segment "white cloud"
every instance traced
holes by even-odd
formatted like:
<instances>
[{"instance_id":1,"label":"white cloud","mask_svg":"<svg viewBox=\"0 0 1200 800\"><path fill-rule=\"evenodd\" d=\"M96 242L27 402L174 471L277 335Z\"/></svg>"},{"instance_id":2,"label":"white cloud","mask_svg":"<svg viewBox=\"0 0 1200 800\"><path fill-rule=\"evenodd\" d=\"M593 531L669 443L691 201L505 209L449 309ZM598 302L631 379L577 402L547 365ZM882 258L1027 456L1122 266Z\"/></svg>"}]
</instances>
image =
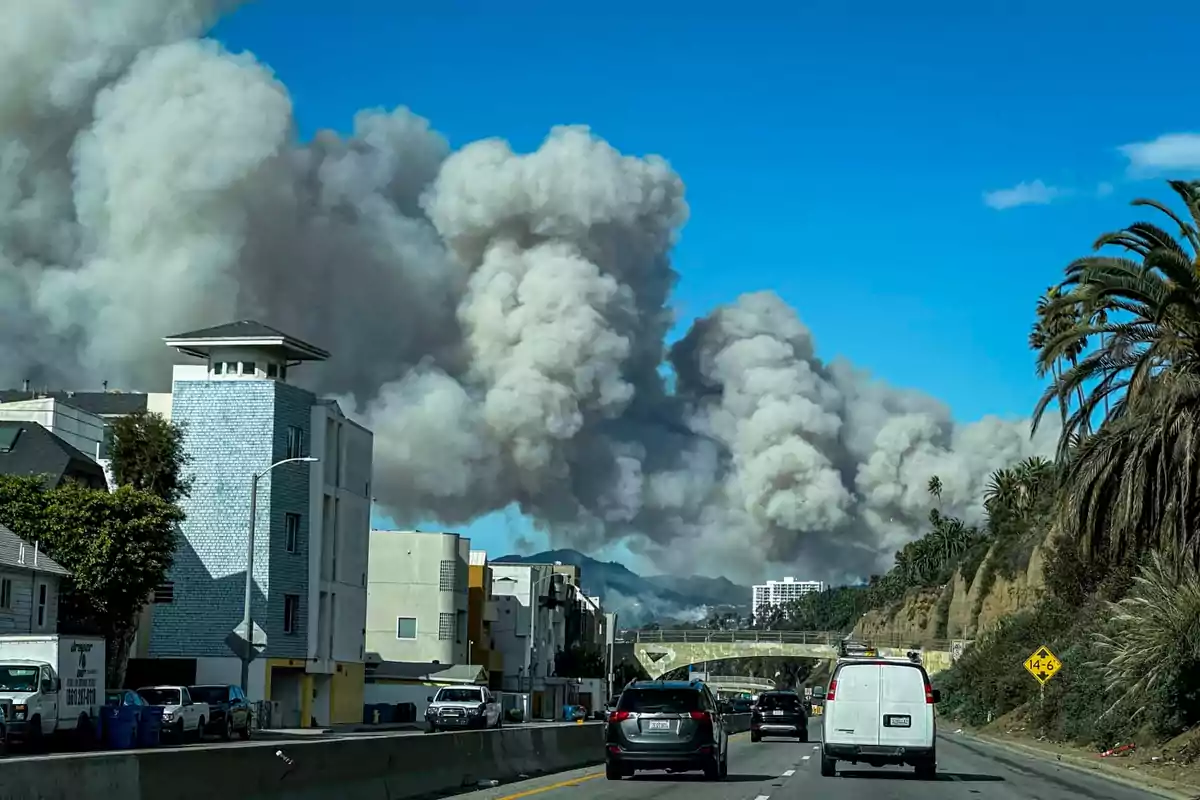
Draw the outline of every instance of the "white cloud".
<instances>
[{"instance_id":1,"label":"white cloud","mask_svg":"<svg viewBox=\"0 0 1200 800\"><path fill-rule=\"evenodd\" d=\"M1130 172L1144 174L1172 170L1200 170L1200 133L1174 133L1162 135L1150 141L1127 144L1117 148L1128 159Z\"/></svg>"},{"instance_id":2,"label":"white cloud","mask_svg":"<svg viewBox=\"0 0 1200 800\"><path fill-rule=\"evenodd\" d=\"M996 190L983 193L984 204L996 210L1004 210L1026 205L1046 205L1066 194L1066 190L1045 184L1041 179L1030 182L1022 182L1011 188Z\"/></svg>"}]
</instances>

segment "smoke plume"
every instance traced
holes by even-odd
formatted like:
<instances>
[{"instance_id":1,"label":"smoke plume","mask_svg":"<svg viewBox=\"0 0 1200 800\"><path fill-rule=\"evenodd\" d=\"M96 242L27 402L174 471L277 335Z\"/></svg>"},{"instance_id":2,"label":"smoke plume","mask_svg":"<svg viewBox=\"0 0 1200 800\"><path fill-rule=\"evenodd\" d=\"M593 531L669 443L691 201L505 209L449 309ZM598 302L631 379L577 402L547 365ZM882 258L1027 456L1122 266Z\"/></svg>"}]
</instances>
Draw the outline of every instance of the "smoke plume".
<instances>
[{"instance_id":1,"label":"smoke plume","mask_svg":"<svg viewBox=\"0 0 1200 800\"><path fill-rule=\"evenodd\" d=\"M957 426L943 405L919 393L892 388L845 364L821 362L809 332L791 309L770 293L745 294L700 321L669 352L671 248L688 215L683 182L663 159L625 157L584 127L555 128L535 153L514 153L503 140L480 141L455 152L427 122L406 109L362 111L347 138L325 131L306 144L297 142L289 93L264 64L199 37L232 2L213 0L42 0L0 8L0 385L95 386L166 390L172 358L160 336L243 318L255 318L326 347L335 357L302 378L375 430L376 494L399 522L436 518L455 526L516 502L560 543L586 548L620 539L666 569L758 578L773 563L815 578L837 579L883 569L896 548L920 533L928 511L927 480L941 476L944 511L977 520L987 473L1030 454L1049 452L1049 440L1030 441L1027 423L993 419ZM667 362L677 383L668 390L660 371Z\"/></svg>"}]
</instances>

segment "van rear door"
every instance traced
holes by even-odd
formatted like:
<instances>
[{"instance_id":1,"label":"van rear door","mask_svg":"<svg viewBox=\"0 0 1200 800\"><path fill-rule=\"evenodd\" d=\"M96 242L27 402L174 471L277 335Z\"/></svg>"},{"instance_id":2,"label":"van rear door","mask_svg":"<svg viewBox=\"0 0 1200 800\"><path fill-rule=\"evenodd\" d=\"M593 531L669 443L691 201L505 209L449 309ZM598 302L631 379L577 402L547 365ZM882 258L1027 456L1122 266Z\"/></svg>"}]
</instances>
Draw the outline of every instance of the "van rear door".
<instances>
[{"instance_id":1,"label":"van rear door","mask_svg":"<svg viewBox=\"0 0 1200 800\"><path fill-rule=\"evenodd\" d=\"M926 700L926 676L920 665L901 663L885 663L880 668L880 697L879 744L887 746L912 747L929 747L932 743L932 705Z\"/></svg>"},{"instance_id":2,"label":"van rear door","mask_svg":"<svg viewBox=\"0 0 1200 800\"><path fill-rule=\"evenodd\" d=\"M845 663L835 671L831 689L825 703L823 727L825 742L866 746L879 744L880 708L880 665L876 663Z\"/></svg>"}]
</instances>

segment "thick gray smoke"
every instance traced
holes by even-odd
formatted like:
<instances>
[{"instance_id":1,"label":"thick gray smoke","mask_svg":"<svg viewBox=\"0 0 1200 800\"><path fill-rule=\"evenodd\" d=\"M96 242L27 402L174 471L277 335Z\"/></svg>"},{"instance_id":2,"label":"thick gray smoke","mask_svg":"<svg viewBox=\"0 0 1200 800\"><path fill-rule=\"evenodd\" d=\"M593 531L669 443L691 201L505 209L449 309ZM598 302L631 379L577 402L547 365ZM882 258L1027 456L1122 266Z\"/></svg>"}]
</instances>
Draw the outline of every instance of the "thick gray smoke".
<instances>
[{"instance_id":1,"label":"thick gray smoke","mask_svg":"<svg viewBox=\"0 0 1200 800\"><path fill-rule=\"evenodd\" d=\"M620 538L666 568L757 578L775 564L831 580L879 569L896 548L919 533L927 512L926 481L941 476L945 511L976 519L987 473L1032 453L1049 452L1049 440L1029 441L1027 424L994 420L956 426L945 407L922 394L889 388L844 364L819 362L811 336L793 312L771 293L748 294L700 321L669 355L679 380L673 392L664 386L673 242L688 215L682 181L662 159L625 157L583 128L555 128L537 152L519 155L497 139L455 151L422 119L404 109L361 112L348 139L325 131L303 146L296 142L289 94L264 65L199 37L230 3L211 0L39 0L0 8L0 383L166 389L172 355L160 344L162 335L241 318L256 318L329 348L336 357L307 376L314 389L337 397L376 432L376 493L398 521L437 518L456 525L516 502L562 543L585 547Z\"/></svg>"}]
</instances>

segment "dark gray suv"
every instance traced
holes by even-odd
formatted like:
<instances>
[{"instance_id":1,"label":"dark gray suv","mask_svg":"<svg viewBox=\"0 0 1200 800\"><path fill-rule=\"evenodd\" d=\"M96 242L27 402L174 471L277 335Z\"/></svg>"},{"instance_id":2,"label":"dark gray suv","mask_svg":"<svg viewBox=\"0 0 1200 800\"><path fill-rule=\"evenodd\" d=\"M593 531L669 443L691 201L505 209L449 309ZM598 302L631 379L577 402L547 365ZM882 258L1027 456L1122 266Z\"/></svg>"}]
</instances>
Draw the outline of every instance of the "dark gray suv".
<instances>
[{"instance_id":1,"label":"dark gray suv","mask_svg":"<svg viewBox=\"0 0 1200 800\"><path fill-rule=\"evenodd\" d=\"M615 710L609 715L606 733L606 778L616 781L639 770L703 771L707 780L719 780L728 774L728 735L725 718L715 697L701 681L638 681L628 685L622 693Z\"/></svg>"}]
</instances>

